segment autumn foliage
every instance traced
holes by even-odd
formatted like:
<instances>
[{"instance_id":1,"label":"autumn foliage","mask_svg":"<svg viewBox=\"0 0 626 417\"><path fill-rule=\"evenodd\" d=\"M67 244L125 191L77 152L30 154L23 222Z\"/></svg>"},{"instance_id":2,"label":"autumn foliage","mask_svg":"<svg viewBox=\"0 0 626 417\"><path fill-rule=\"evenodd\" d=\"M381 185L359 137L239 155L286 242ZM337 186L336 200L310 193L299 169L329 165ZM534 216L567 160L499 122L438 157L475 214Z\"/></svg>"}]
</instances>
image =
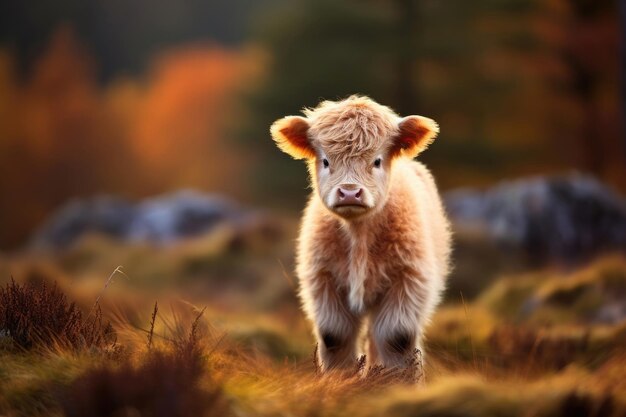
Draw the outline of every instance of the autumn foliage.
<instances>
[{"instance_id":1,"label":"autumn foliage","mask_svg":"<svg viewBox=\"0 0 626 417\"><path fill-rule=\"evenodd\" d=\"M69 197L106 192L121 192L129 196L140 196L182 187L195 187L236 193L238 181L236 175L243 160L241 154L235 157L236 147L223 133L233 111L232 99L242 78L254 72L253 54L231 52L213 45L200 44L163 52L156 57L143 78L119 77L103 86L98 83L95 61L69 28L61 28L56 33L28 75L20 79L12 53L0 49L0 188L3 196L0 211L11 215L0 220L0 243L11 244L21 241L32 227L43 220L48 212ZM14 210L10 201L20 201L20 210Z\"/></svg>"},{"instance_id":2,"label":"autumn foliage","mask_svg":"<svg viewBox=\"0 0 626 417\"><path fill-rule=\"evenodd\" d=\"M20 24L40 17L39 8L15 8L18 14L4 30L14 34L0 40L0 191L0 248L21 244L50 211L72 197L114 192L133 199L182 187L194 187L290 209L301 207L306 193L305 175L298 164L282 160L269 140L268 127L276 118L327 99L333 100L357 93L366 94L404 114L424 114L440 122L442 140L422 159L435 172L442 189L472 185L486 186L504 178L578 170L587 172L619 189L626 189L626 174L620 56L621 31L617 3L606 1L551 0L546 2L517 1L441 2L407 1L372 2L308 0L290 8L287 1L250 2L267 13L257 13L246 3L230 2L238 12L231 15L212 14L221 24L210 26L201 16L214 6L202 2L168 2L155 6L154 16L122 5L96 2L68 17L60 6L58 17L50 16L50 29ZM208 35L207 27L236 31L241 43L219 44L225 39ZM161 22L172 21L171 33L159 25L141 26L154 17ZM124 28L106 24L118 18L133 23ZM245 19L250 19L250 32L240 29ZM113 15L100 15L102 7Z\"/></svg>"}]
</instances>

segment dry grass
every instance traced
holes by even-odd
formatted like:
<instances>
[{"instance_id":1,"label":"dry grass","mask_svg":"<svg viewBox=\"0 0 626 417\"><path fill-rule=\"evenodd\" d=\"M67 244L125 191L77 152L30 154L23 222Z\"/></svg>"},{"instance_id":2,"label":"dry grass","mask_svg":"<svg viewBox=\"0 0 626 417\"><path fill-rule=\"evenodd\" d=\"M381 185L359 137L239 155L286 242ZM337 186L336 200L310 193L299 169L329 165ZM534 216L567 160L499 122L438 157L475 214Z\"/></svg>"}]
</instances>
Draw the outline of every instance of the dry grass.
<instances>
[{"instance_id":1,"label":"dry grass","mask_svg":"<svg viewBox=\"0 0 626 417\"><path fill-rule=\"evenodd\" d=\"M231 415L228 402L218 384L212 379L205 366L206 357L198 336L198 323L202 314L201 312L191 325L187 336L176 341L171 349L154 351L150 350L134 360L131 355L114 364L108 363L87 371L73 382L60 396L60 401L65 414L70 417L90 416L94 417L116 415L142 415L158 417L213 416L226 416ZM151 326L152 330L157 310L155 304Z\"/></svg>"},{"instance_id":2,"label":"dry grass","mask_svg":"<svg viewBox=\"0 0 626 417\"><path fill-rule=\"evenodd\" d=\"M83 345L64 345L55 349L8 350L0 348L0 415L19 416L77 415L106 416L166 415L221 416L346 416L461 416L538 417L557 416L626 417L626 323L600 324L589 320L592 305L584 301L585 308L568 310L567 303L586 298L588 293L608 298L622 290L626 262L611 257L567 276L548 271L515 277L497 283L475 300L461 305L446 305L440 309L427 333L425 376L421 364L421 352L417 352L405 371L367 366L363 356L350 372L321 374L315 359L314 344L296 304L249 312L212 304L202 309L178 298L190 291L172 287L170 297L159 296L158 302L136 284L146 277L123 282L103 299L105 313L118 315L112 322L122 348L113 356ZM71 305L56 286L47 285L48 298L69 311ZM40 289L11 282L5 287L31 291L33 300ZM101 287L101 279L81 304L88 307ZM532 314L523 312L529 298L541 300ZM21 317L14 314L10 320L14 327ZM80 302L80 293L67 295ZM65 282L63 288L73 288Z\"/></svg>"}]
</instances>

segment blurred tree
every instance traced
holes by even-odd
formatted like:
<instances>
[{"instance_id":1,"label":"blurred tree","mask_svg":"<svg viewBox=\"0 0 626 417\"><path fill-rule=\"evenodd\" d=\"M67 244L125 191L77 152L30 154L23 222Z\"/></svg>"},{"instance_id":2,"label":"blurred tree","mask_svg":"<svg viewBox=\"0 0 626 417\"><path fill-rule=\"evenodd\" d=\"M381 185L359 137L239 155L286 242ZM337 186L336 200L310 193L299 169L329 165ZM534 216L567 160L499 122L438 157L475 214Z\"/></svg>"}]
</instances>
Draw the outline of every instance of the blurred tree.
<instances>
[{"instance_id":1,"label":"blurred tree","mask_svg":"<svg viewBox=\"0 0 626 417\"><path fill-rule=\"evenodd\" d=\"M626 0L620 0L619 2L621 37L621 89L622 131L622 145L624 158L626 158Z\"/></svg>"},{"instance_id":2,"label":"blurred tree","mask_svg":"<svg viewBox=\"0 0 626 417\"><path fill-rule=\"evenodd\" d=\"M516 54L508 52L511 48L523 49L528 43L528 34L518 28L517 32L497 23L498 19L520 19L529 9L525 1L513 0L498 2L483 0L479 6L473 3L455 3L454 7L436 1L418 0L357 1L303 0L268 17L257 31L258 38L270 53L270 63L261 86L247 95L249 115L240 136L256 153L258 164L253 166L252 189L266 201L269 193L276 205L290 204L300 206L305 193L305 171L299 162L290 161L275 149L268 135L268 128L273 121L285 115L298 113L302 106L314 106L322 99L338 99L354 93L366 94L404 114L422 113L438 119L444 127L445 142L438 145L436 151L425 156L427 161L460 164L452 176L471 165L491 170L498 169L514 156L523 157L516 149L500 149L489 135L488 114L494 112L493 120L505 111L497 101L519 87L517 74L505 74L509 68L498 61ZM494 53L500 55L490 60Z\"/></svg>"},{"instance_id":3,"label":"blurred tree","mask_svg":"<svg viewBox=\"0 0 626 417\"><path fill-rule=\"evenodd\" d=\"M443 128L439 142L420 158L433 168L442 187L485 184L505 176L583 168L626 188L623 129L619 122L626 98L619 100L619 23L615 0L478 0L471 2L443 2L436 0L237 0L230 2L196 0L152 2L26 0L0 3L0 96L0 244L18 242L50 209L71 196L106 191L139 196L190 185L243 196L238 186L244 170L257 200L290 208L301 207L306 193L306 173L301 162L288 160L272 143L267 129L274 120L326 99L338 99L354 93L366 94L404 114L417 113L435 118ZM207 39L233 45L252 40L238 51L228 51ZM236 152L231 149L234 135L241 138ZM241 92L244 99L240 109L234 95ZM125 74L141 71L145 76L139 79ZM264 71L261 77L252 76L258 66ZM252 17L257 20L250 31L246 27ZM177 44L163 53L162 47Z\"/></svg>"},{"instance_id":4,"label":"blurred tree","mask_svg":"<svg viewBox=\"0 0 626 417\"><path fill-rule=\"evenodd\" d=\"M580 118L577 131L574 136L579 142L580 158L580 166L600 177L606 177L606 171L617 162L624 162L619 147L619 96L614 93L619 70L618 35L617 6L614 1L569 0L564 3L566 7L563 42L557 47L569 73L569 81L566 85L566 90L580 109ZM613 101L609 107L606 106L607 101ZM615 161L613 156L619 156L619 160Z\"/></svg>"},{"instance_id":5,"label":"blurred tree","mask_svg":"<svg viewBox=\"0 0 626 417\"><path fill-rule=\"evenodd\" d=\"M323 1L301 0L290 7L269 15L257 31L259 40L269 52L270 60L265 79L247 95L248 115L240 134L259 162L252 167L252 188L265 201L300 206L305 193L305 171L299 162L291 161L274 148L268 134L268 126L277 118L298 112L302 106L314 106L322 99L337 99L353 93L366 94L404 114L419 113L436 118L442 127L441 139L421 158L433 167L444 187L472 183L484 184L496 178L540 171L551 172L582 167L616 183L616 175L603 175L624 163L621 159L606 165L605 152L613 148L620 131L615 126L617 76L615 72L617 40L612 1L554 0L548 3L529 0L481 0L473 2L442 2L434 0L365 0Z\"/></svg>"},{"instance_id":6,"label":"blurred tree","mask_svg":"<svg viewBox=\"0 0 626 417\"><path fill-rule=\"evenodd\" d=\"M14 93L13 111L3 116L15 127L0 138L5 151L0 156L2 175L0 182L3 198L0 204L0 212L18 214L11 206L19 202L19 216L3 216L0 221L8 223L0 226L2 234L23 233L24 224L42 220L49 206L60 195L75 194L83 184L89 184L97 174L93 166L88 163L90 156L101 152L103 141L97 130L97 103L92 62L89 55L76 40L71 30L66 27L59 30L51 40L46 51L39 59L35 70L26 86L19 86L12 78ZM16 236L0 236L2 240L13 240ZM96 140L84 140L96 136Z\"/></svg>"},{"instance_id":7,"label":"blurred tree","mask_svg":"<svg viewBox=\"0 0 626 417\"><path fill-rule=\"evenodd\" d=\"M28 77L21 81L11 54L0 49L0 181L0 248L22 243L32 228L43 222L50 211L70 198L101 193L121 194L130 197L141 197L184 187L194 187L235 194L241 181L237 175L245 162L223 138L225 120L231 115L234 91L258 60L255 54L230 52L213 46L194 46L161 53L153 62L145 79L123 78L103 88L96 81L94 60L69 26L63 26L56 31Z\"/></svg>"},{"instance_id":8,"label":"blurred tree","mask_svg":"<svg viewBox=\"0 0 626 417\"><path fill-rule=\"evenodd\" d=\"M145 70L152 56L161 49L185 42L213 40L225 45L236 45L247 39L249 20L266 8L288 2L284 0L163 0L156 2L149 0L122 1L118 0L25 0L0 2L0 45L11 47L18 56L21 70L17 74L23 74L29 69L46 47L49 38L61 24L70 24L92 52L100 65L98 74L101 81L106 81L121 73L137 74Z\"/></svg>"},{"instance_id":9,"label":"blurred tree","mask_svg":"<svg viewBox=\"0 0 626 417\"><path fill-rule=\"evenodd\" d=\"M416 111L418 102L417 97L418 93L416 84L414 78L418 58L417 51L418 29L421 23L418 14L418 5L416 0L394 0L395 12L397 15L395 27L397 32L398 52L395 57L396 61L396 71L395 82L396 110L401 114L408 114Z\"/></svg>"},{"instance_id":10,"label":"blurred tree","mask_svg":"<svg viewBox=\"0 0 626 417\"><path fill-rule=\"evenodd\" d=\"M394 74L394 54L397 48L389 48L398 32L392 25L394 21L393 10L388 4L381 5L371 1L360 2L325 0L293 2L289 7L268 15L257 31L262 44L270 53L270 61L261 85L256 91L247 91L248 112L242 120L242 124L235 127L250 153L255 156L250 175L253 193L267 203L269 195L277 205L289 204L290 208L300 206L305 193L305 170L300 161L289 161L287 157L276 150L269 136L269 127L273 121L285 115L298 113L303 106L315 106L322 99L335 99L355 93L367 94L383 102L391 102L394 80L388 74Z\"/></svg>"}]
</instances>

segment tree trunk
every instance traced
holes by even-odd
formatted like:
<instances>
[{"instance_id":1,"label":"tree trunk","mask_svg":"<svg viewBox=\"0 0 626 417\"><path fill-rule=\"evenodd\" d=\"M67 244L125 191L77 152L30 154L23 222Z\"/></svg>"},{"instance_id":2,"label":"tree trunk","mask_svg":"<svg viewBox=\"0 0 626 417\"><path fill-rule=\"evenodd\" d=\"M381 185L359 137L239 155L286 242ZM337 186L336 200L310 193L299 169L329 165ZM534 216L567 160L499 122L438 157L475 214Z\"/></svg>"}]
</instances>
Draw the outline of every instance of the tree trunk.
<instances>
[{"instance_id":1,"label":"tree trunk","mask_svg":"<svg viewBox=\"0 0 626 417\"><path fill-rule=\"evenodd\" d=\"M418 11L417 0L395 0L395 4L398 15L398 38L399 46L396 64L395 97L396 103L396 109L400 114L405 115L419 113L417 94L417 87L415 82L416 74L418 24Z\"/></svg>"},{"instance_id":2,"label":"tree trunk","mask_svg":"<svg viewBox=\"0 0 626 417\"><path fill-rule=\"evenodd\" d=\"M626 0L619 0L621 35L621 80L622 110L621 114L622 118L622 146L624 154L624 158L626 158Z\"/></svg>"}]
</instances>

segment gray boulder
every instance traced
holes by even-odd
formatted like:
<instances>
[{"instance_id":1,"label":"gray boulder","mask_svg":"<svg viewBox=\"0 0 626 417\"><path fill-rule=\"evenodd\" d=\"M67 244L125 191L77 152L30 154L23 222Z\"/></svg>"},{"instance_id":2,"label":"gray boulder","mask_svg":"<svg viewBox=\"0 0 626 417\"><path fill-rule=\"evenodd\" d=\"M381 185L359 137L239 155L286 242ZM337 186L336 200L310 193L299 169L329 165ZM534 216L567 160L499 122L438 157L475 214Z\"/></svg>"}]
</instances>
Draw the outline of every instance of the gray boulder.
<instances>
[{"instance_id":1,"label":"gray boulder","mask_svg":"<svg viewBox=\"0 0 626 417\"><path fill-rule=\"evenodd\" d=\"M221 197L188 190L185 190L145 200L135 204L117 197L107 196L73 200L59 210L34 234L33 243L34 247L49 248L64 247L70 245L86 234L98 234L123 241L165 244L207 233L218 224L229 222L238 229L259 220L258 213L243 209L233 202Z\"/></svg>"},{"instance_id":2,"label":"gray boulder","mask_svg":"<svg viewBox=\"0 0 626 417\"><path fill-rule=\"evenodd\" d=\"M469 229L482 231L486 237L504 249L522 249L532 260L540 262L554 260L575 264L607 251L626 251L626 202L624 198L593 178L576 174L564 177L540 177L503 182L493 188L483 191L468 189L455 190L447 193L444 198L453 225L459 230Z\"/></svg>"},{"instance_id":3,"label":"gray boulder","mask_svg":"<svg viewBox=\"0 0 626 417\"><path fill-rule=\"evenodd\" d=\"M217 224L225 221L240 222L246 217L246 213L232 202L221 197L187 190L146 200L137 205L135 215L127 232L127 238L132 241L143 241L161 243L169 243L184 238L198 236L206 233Z\"/></svg>"},{"instance_id":4,"label":"gray boulder","mask_svg":"<svg viewBox=\"0 0 626 417\"><path fill-rule=\"evenodd\" d=\"M38 247L61 247L69 245L79 237L87 233L97 233L120 239L125 238L136 214L136 209L131 203L118 197L108 196L99 196L89 199L74 199L60 209L34 234L33 244Z\"/></svg>"}]
</instances>

